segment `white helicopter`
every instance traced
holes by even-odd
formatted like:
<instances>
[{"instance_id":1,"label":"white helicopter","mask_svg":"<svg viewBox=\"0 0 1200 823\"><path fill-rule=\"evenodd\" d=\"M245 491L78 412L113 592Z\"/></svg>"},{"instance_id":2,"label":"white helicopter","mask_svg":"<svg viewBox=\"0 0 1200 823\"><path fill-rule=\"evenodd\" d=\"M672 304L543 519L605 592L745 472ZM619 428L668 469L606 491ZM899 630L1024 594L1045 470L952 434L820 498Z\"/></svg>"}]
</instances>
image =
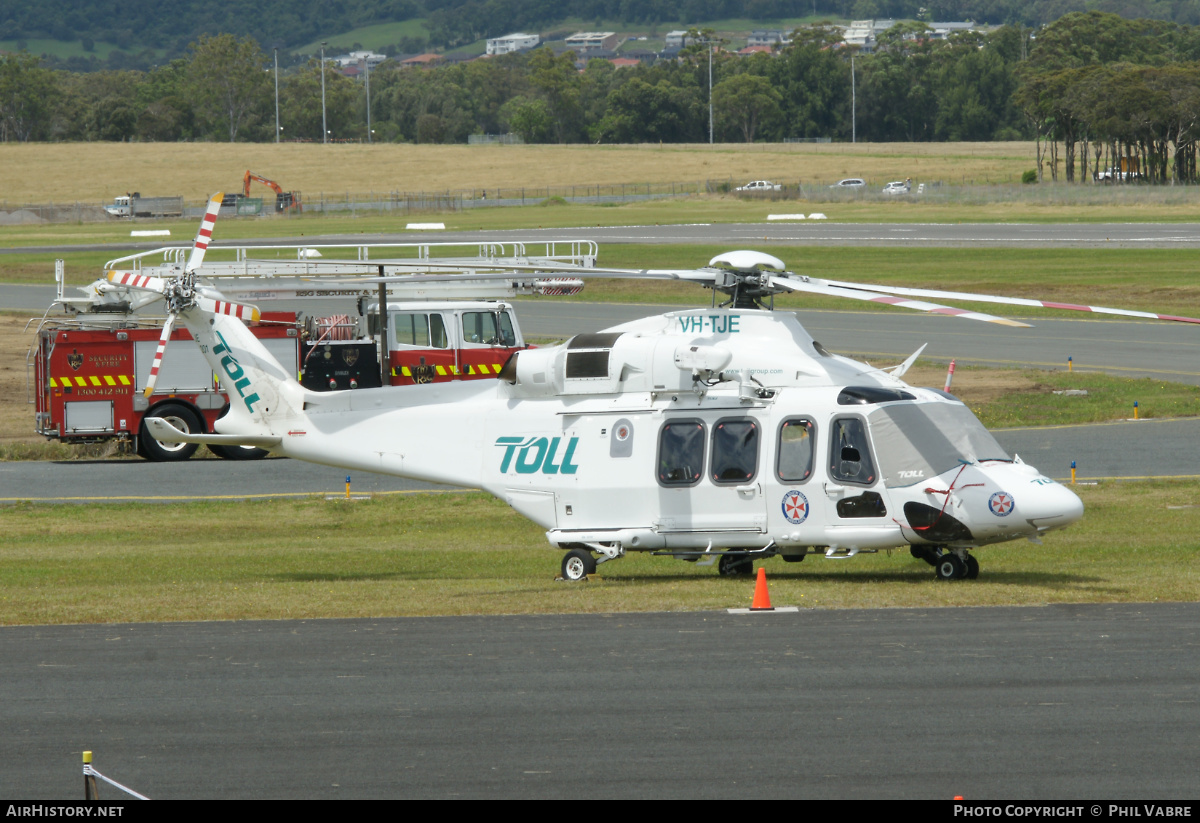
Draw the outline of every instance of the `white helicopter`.
<instances>
[{"instance_id":1,"label":"white helicopter","mask_svg":"<svg viewBox=\"0 0 1200 823\"><path fill-rule=\"evenodd\" d=\"M1072 491L1006 452L961 401L939 389L909 387L901 378L922 351L886 371L828 352L788 313L770 311L773 295L787 291L831 294L1014 326L1024 323L912 299L933 296L1029 306L1048 306L1192 322L1198 319L983 295L876 287L797 276L771 255L737 250L717 257L701 270L553 269L584 276L664 278L691 281L713 290L713 306L650 317L513 355L495 379L317 393L305 389L276 362L238 317L253 317L254 309L224 302L196 277L203 256L193 256L184 272L168 279L109 272L109 280L160 295L169 303L168 328L177 317L187 325L233 403L212 434L186 434L157 418L146 420L154 439L165 441L255 446L305 461L486 490L547 530L548 542L564 551L562 576L575 581L633 550L716 564L721 575L749 573L754 559L777 556L794 563L815 552L831 559L907 547L943 580L978 577L979 565L971 549L1021 538L1033 539L1081 519L1084 505ZM512 277L508 270L447 276L419 263L405 281Z\"/></svg>"}]
</instances>

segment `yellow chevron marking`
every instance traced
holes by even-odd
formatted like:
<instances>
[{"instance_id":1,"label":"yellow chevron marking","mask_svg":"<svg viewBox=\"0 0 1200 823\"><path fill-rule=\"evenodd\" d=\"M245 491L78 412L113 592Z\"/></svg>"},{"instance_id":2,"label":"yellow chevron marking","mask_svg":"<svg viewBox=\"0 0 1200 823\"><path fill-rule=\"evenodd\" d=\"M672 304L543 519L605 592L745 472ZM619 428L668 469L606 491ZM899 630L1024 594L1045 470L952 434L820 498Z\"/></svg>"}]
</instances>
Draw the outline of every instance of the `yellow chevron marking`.
<instances>
[{"instance_id":1,"label":"yellow chevron marking","mask_svg":"<svg viewBox=\"0 0 1200 823\"><path fill-rule=\"evenodd\" d=\"M436 369L439 376L445 376L447 373L444 367L439 364Z\"/></svg>"},{"instance_id":2,"label":"yellow chevron marking","mask_svg":"<svg viewBox=\"0 0 1200 823\"><path fill-rule=\"evenodd\" d=\"M93 386L101 386L101 381L98 376L93 375L89 377L89 379Z\"/></svg>"},{"instance_id":3,"label":"yellow chevron marking","mask_svg":"<svg viewBox=\"0 0 1200 823\"><path fill-rule=\"evenodd\" d=\"M104 375L104 380L107 385L112 386L116 386L116 380L110 375Z\"/></svg>"},{"instance_id":4,"label":"yellow chevron marking","mask_svg":"<svg viewBox=\"0 0 1200 823\"><path fill-rule=\"evenodd\" d=\"M57 382L55 378L51 377L50 380L50 387L53 388L57 388Z\"/></svg>"},{"instance_id":5,"label":"yellow chevron marking","mask_svg":"<svg viewBox=\"0 0 1200 823\"><path fill-rule=\"evenodd\" d=\"M130 378L125 375L119 375L118 379L122 385L126 385L127 386L131 384Z\"/></svg>"},{"instance_id":6,"label":"yellow chevron marking","mask_svg":"<svg viewBox=\"0 0 1200 823\"><path fill-rule=\"evenodd\" d=\"M79 376L81 377L76 377L76 382L78 386L83 387L87 387L87 381L85 377Z\"/></svg>"},{"instance_id":7,"label":"yellow chevron marking","mask_svg":"<svg viewBox=\"0 0 1200 823\"><path fill-rule=\"evenodd\" d=\"M406 366L401 368L401 374L405 377L411 377L412 374L409 368Z\"/></svg>"}]
</instances>

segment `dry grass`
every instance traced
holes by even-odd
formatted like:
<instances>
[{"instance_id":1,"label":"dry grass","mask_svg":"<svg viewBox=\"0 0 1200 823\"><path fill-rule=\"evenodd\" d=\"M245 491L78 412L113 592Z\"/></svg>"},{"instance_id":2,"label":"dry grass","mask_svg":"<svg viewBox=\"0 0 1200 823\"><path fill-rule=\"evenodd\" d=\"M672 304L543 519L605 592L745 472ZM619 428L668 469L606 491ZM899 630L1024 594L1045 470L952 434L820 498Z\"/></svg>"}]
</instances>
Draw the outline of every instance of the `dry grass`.
<instances>
[{"instance_id":1,"label":"dry grass","mask_svg":"<svg viewBox=\"0 0 1200 823\"><path fill-rule=\"evenodd\" d=\"M832 182L852 175L882 182L893 179L940 180L949 183L1016 182L1036 161L1033 143L760 144L593 146L510 146L313 144L121 143L0 144L0 165L5 171L5 187L0 199L9 203L99 202L133 189L148 195L182 195L196 203L215 190L237 191L248 168L312 198L320 193L454 190L479 188L685 181L732 178L737 181L768 177L792 183Z\"/></svg>"}]
</instances>

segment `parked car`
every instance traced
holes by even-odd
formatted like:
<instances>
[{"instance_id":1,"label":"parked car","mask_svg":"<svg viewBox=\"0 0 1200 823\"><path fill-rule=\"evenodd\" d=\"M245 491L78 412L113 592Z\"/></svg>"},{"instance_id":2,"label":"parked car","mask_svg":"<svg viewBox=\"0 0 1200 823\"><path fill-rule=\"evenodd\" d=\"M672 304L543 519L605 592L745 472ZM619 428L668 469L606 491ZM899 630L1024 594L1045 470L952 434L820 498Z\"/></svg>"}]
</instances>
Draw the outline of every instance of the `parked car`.
<instances>
[{"instance_id":1,"label":"parked car","mask_svg":"<svg viewBox=\"0 0 1200 823\"><path fill-rule=\"evenodd\" d=\"M738 192L757 192L780 191L782 187L778 184L765 180L759 180L750 182L735 189Z\"/></svg>"},{"instance_id":2,"label":"parked car","mask_svg":"<svg viewBox=\"0 0 1200 823\"><path fill-rule=\"evenodd\" d=\"M1095 181L1100 182L1125 181L1132 181L1141 179L1142 175L1136 172L1122 171L1116 167L1108 167L1094 174Z\"/></svg>"},{"instance_id":3,"label":"parked car","mask_svg":"<svg viewBox=\"0 0 1200 823\"><path fill-rule=\"evenodd\" d=\"M839 181L829 187L832 189L852 189L863 188L867 185L864 180L860 178L848 178Z\"/></svg>"},{"instance_id":4,"label":"parked car","mask_svg":"<svg viewBox=\"0 0 1200 823\"><path fill-rule=\"evenodd\" d=\"M889 183L883 188L882 193L889 195L898 195L910 193L911 188L911 181L908 180L904 181L894 181Z\"/></svg>"}]
</instances>

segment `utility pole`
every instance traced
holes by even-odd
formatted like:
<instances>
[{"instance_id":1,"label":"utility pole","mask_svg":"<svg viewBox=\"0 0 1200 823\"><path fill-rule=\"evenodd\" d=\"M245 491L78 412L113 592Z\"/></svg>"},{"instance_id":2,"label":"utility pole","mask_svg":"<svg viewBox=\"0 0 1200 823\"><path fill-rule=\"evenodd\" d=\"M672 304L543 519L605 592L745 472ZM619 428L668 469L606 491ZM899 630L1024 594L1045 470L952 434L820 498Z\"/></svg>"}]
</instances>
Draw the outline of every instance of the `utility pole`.
<instances>
[{"instance_id":1,"label":"utility pole","mask_svg":"<svg viewBox=\"0 0 1200 823\"><path fill-rule=\"evenodd\" d=\"M279 95L278 70L278 49L277 46L274 50L275 93L275 116L276 126L275 141L278 145L280 141Z\"/></svg>"},{"instance_id":2,"label":"utility pole","mask_svg":"<svg viewBox=\"0 0 1200 823\"><path fill-rule=\"evenodd\" d=\"M363 59L365 78L366 105L367 121L367 128L368 144L372 143L370 96L369 65L369 57Z\"/></svg>"},{"instance_id":3,"label":"utility pole","mask_svg":"<svg viewBox=\"0 0 1200 823\"><path fill-rule=\"evenodd\" d=\"M713 89L712 72L712 65L714 44L710 40L709 45L709 57L708 74L709 96L709 144L713 145L713 108L712 93Z\"/></svg>"},{"instance_id":4,"label":"utility pole","mask_svg":"<svg viewBox=\"0 0 1200 823\"><path fill-rule=\"evenodd\" d=\"M326 104L325 81L325 58L324 53L326 42L322 40L321 47L320 72L321 76L322 104L322 132L323 144L327 144L328 140L328 133L326 121Z\"/></svg>"},{"instance_id":5,"label":"utility pole","mask_svg":"<svg viewBox=\"0 0 1200 823\"><path fill-rule=\"evenodd\" d=\"M855 83L854 60L854 55L852 52L851 57L852 100L852 143L856 143L856 92Z\"/></svg>"}]
</instances>

